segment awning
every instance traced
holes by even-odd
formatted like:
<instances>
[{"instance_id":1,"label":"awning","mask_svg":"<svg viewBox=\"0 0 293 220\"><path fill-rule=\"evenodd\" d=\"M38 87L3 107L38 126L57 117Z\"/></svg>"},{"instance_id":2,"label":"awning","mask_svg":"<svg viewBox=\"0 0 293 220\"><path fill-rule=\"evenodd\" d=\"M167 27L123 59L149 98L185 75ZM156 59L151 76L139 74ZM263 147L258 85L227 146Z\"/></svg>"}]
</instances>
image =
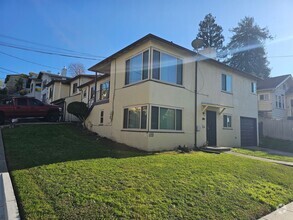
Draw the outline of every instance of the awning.
<instances>
[{"instance_id":1,"label":"awning","mask_svg":"<svg viewBox=\"0 0 293 220\"><path fill-rule=\"evenodd\" d=\"M219 105L221 104L206 103L202 103L202 113L206 111L208 107L217 108L219 109L219 115L220 115L226 110L224 109L231 108L235 108L231 106Z\"/></svg>"}]
</instances>

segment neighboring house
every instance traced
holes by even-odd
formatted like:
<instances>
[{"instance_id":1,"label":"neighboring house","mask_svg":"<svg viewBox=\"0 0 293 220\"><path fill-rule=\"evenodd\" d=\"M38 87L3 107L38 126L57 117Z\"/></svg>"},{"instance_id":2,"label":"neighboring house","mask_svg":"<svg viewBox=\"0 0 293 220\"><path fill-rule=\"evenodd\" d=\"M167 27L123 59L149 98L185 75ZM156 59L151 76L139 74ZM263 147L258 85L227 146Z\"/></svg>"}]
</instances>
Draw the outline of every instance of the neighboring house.
<instances>
[{"instance_id":1,"label":"neighboring house","mask_svg":"<svg viewBox=\"0 0 293 220\"><path fill-rule=\"evenodd\" d=\"M77 121L78 119L74 116L70 114L67 113L67 107L71 102L78 101L82 101L82 94L78 87L83 84L87 83L95 77L94 75L90 75L82 74L69 79L56 79L52 80L46 85L48 93L48 98L47 96L48 103L54 104L60 106L63 110L63 116L64 114L63 120L68 121Z\"/></svg>"},{"instance_id":2,"label":"neighboring house","mask_svg":"<svg viewBox=\"0 0 293 220\"><path fill-rule=\"evenodd\" d=\"M29 89L29 93L25 96L32 97L33 97L41 101L42 100L41 93L41 86L42 84L41 79L37 79L38 75L39 74L31 73L30 72L28 81Z\"/></svg>"},{"instance_id":3,"label":"neighboring house","mask_svg":"<svg viewBox=\"0 0 293 220\"><path fill-rule=\"evenodd\" d=\"M66 75L62 75L54 74L48 72L40 71L37 78L39 80L41 80L41 100L45 103L49 103L48 96L49 98L49 92L48 87L46 87L47 84L53 80L65 80L70 79L70 77L66 77Z\"/></svg>"},{"instance_id":4,"label":"neighboring house","mask_svg":"<svg viewBox=\"0 0 293 220\"><path fill-rule=\"evenodd\" d=\"M288 75L284 75L280 76L267 78L258 82L257 90L258 96L258 106L259 116L262 117L274 119L285 119L293 114L290 113L291 108L288 102L287 95L289 99L290 93L287 92L293 87L293 82L292 77L289 73Z\"/></svg>"},{"instance_id":5,"label":"neighboring house","mask_svg":"<svg viewBox=\"0 0 293 220\"><path fill-rule=\"evenodd\" d=\"M19 85L21 88L26 90L29 78L26 74L9 74L8 76L7 74L4 82L7 89L9 95L13 95L16 94L17 90L17 86L16 85L17 81L21 80L22 84L23 85Z\"/></svg>"},{"instance_id":6,"label":"neighboring house","mask_svg":"<svg viewBox=\"0 0 293 220\"><path fill-rule=\"evenodd\" d=\"M198 56L195 52L153 35L149 34L93 66L88 70L110 75L110 91L106 101L94 103L85 124L88 129L113 140L141 149L148 151L168 150L185 145L189 147L207 145L216 146L258 146L258 119L256 85L257 78L253 75L236 70L215 60ZM195 58L201 61L195 62Z\"/></svg>"}]
</instances>

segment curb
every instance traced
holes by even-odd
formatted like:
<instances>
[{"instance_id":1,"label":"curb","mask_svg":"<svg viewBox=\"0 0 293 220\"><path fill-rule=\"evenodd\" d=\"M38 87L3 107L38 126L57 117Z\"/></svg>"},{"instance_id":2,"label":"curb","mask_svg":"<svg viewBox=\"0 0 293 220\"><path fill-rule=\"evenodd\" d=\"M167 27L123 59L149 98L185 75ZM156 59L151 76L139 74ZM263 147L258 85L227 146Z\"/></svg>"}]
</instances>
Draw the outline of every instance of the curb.
<instances>
[{"instance_id":1,"label":"curb","mask_svg":"<svg viewBox=\"0 0 293 220\"><path fill-rule=\"evenodd\" d=\"M259 219L260 220L292 220L293 218L293 202L292 202L288 204L283 206L271 213Z\"/></svg>"},{"instance_id":2,"label":"curb","mask_svg":"<svg viewBox=\"0 0 293 220\"><path fill-rule=\"evenodd\" d=\"M18 208L13 188L9 173L6 164L4 148L1 128L0 131L0 169L1 167L0 173L1 177L0 178L0 219L10 220L15 219L20 219L19 211Z\"/></svg>"}]
</instances>

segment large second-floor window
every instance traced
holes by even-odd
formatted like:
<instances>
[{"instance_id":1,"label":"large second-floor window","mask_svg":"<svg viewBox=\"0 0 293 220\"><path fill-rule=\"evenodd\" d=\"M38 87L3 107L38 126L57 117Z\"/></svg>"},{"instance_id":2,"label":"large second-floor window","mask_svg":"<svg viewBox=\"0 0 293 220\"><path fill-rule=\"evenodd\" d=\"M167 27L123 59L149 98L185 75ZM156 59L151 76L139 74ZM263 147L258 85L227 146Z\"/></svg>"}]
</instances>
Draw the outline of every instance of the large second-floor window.
<instances>
[{"instance_id":1,"label":"large second-floor window","mask_svg":"<svg viewBox=\"0 0 293 220\"><path fill-rule=\"evenodd\" d=\"M148 50L144 52L137 55L126 61L126 70L125 81L125 85L134 83L148 78L148 74L149 58L149 52Z\"/></svg>"},{"instance_id":2,"label":"large second-floor window","mask_svg":"<svg viewBox=\"0 0 293 220\"><path fill-rule=\"evenodd\" d=\"M232 76L224 74L222 74L222 91L229 92L227 93L232 93Z\"/></svg>"},{"instance_id":3,"label":"large second-floor window","mask_svg":"<svg viewBox=\"0 0 293 220\"><path fill-rule=\"evenodd\" d=\"M174 84L177 84L182 85L182 75L183 67L182 60L175 57L162 52L156 51L158 50L153 50L153 55L152 74L152 78L155 79Z\"/></svg>"},{"instance_id":4,"label":"large second-floor window","mask_svg":"<svg viewBox=\"0 0 293 220\"><path fill-rule=\"evenodd\" d=\"M105 82L101 84L100 85L100 100L108 99L109 97L110 82L108 81L106 82Z\"/></svg>"}]
</instances>

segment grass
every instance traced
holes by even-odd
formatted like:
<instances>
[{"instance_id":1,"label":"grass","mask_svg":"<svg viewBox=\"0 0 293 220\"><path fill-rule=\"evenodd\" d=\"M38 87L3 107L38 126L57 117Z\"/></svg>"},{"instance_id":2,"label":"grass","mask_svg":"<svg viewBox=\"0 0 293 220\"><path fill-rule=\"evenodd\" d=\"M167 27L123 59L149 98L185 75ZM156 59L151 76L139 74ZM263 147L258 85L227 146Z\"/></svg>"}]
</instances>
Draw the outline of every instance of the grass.
<instances>
[{"instance_id":1,"label":"grass","mask_svg":"<svg viewBox=\"0 0 293 220\"><path fill-rule=\"evenodd\" d=\"M285 204L293 200L293 169L288 167L234 156L226 154L210 154L198 152L183 154L172 152L149 154L131 149L113 142L105 140L96 140L95 136L88 134L68 125L32 125L3 130L7 158L18 200L20 204L22 217L26 219L148 219L251 219L258 218L272 211L280 204Z\"/></svg>"},{"instance_id":2,"label":"grass","mask_svg":"<svg viewBox=\"0 0 293 220\"><path fill-rule=\"evenodd\" d=\"M266 137L262 138L261 137L260 143L260 147L262 147L277 150L288 152L289 152L293 153L293 141L283 140L277 139Z\"/></svg>"},{"instance_id":3,"label":"grass","mask_svg":"<svg viewBox=\"0 0 293 220\"><path fill-rule=\"evenodd\" d=\"M276 160L284 161L289 162L293 162L293 157L287 156L278 155L274 154L270 154L266 152L262 151L253 150L251 149L247 149L233 148L232 151L243 154L259 157L271 159Z\"/></svg>"}]
</instances>

